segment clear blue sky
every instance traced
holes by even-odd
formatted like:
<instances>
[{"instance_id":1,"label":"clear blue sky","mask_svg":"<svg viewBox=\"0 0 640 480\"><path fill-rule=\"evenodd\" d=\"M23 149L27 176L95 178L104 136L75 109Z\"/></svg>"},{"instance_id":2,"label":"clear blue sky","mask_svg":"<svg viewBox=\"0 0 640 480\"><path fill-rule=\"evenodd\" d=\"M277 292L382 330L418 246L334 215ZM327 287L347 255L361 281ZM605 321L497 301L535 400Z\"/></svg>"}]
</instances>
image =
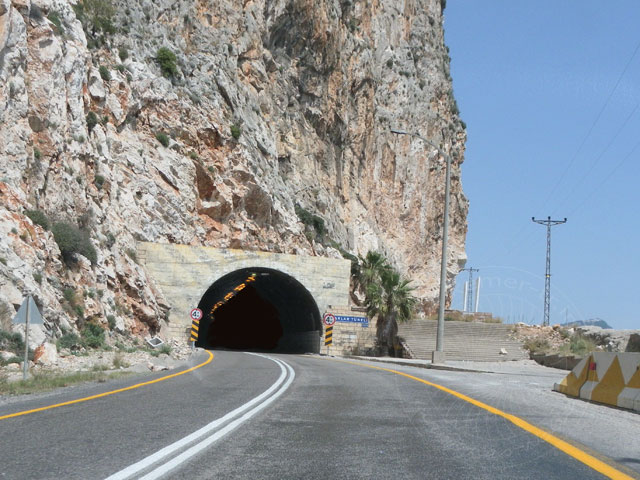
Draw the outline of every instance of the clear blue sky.
<instances>
[{"instance_id":1,"label":"clear blue sky","mask_svg":"<svg viewBox=\"0 0 640 480\"><path fill-rule=\"evenodd\" d=\"M600 317L616 328L640 328L640 192L640 48L640 0L515 1L511 0L448 0L445 12L445 40L451 51L454 92L469 136L462 174L463 188L470 201L469 228L467 239L468 267L479 268L482 280L479 310L491 312L509 322L541 323L543 315L546 227L533 223L530 217L560 219L568 217L567 223L552 228L551 283L551 324ZM469 273L458 275L452 308L461 308L463 285Z\"/></svg>"}]
</instances>

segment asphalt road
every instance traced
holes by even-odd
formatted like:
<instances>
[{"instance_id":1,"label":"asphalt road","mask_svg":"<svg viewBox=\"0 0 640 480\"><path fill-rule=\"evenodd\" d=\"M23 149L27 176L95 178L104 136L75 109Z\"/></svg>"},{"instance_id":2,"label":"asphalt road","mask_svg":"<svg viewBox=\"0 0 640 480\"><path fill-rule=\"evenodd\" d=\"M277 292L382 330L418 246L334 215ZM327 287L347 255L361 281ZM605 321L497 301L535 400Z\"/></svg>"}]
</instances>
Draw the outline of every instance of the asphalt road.
<instances>
[{"instance_id":1,"label":"asphalt road","mask_svg":"<svg viewBox=\"0 0 640 480\"><path fill-rule=\"evenodd\" d=\"M211 430L172 452L155 456L130 478L150 478L168 471L163 478L334 479L372 478L459 479L527 479L581 479L604 478L601 474L505 419L437 389L393 373L312 356L270 355L289 364L295 373L272 360L238 352L215 352L214 361L199 370L158 383L90 401L0 421L0 479L103 479L115 474L126 479L123 469L136 464L208 424ZM137 382L132 379L64 391L53 395L0 405L1 415L111 390ZM493 400L500 400L499 384L483 389L460 379L460 372L435 372L422 369L390 366L439 383L458 382L458 389L470 388L480 395L493 395ZM245 405L244 410L218 424L210 423ZM246 404L270 388L274 396ZM202 352L195 363L207 359Z\"/></svg>"}]
</instances>

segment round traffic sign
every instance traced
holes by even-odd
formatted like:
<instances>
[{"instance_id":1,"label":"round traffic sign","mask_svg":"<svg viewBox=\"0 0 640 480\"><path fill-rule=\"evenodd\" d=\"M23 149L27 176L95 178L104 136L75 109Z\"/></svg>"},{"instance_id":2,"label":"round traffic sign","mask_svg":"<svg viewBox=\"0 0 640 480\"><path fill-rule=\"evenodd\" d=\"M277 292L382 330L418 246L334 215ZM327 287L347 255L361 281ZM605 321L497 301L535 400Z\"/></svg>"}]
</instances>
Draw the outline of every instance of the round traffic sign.
<instances>
[{"instance_id":1,"label":"round traffic sign","mask_svg":"<svg viewBox=\"0 0 640 480\"><path fill-rule=\"evenodd\" d=\"M332 314L328 314L328 313L324 315L323 319L323 323L327 326L331 326L335 324L336 320L335 316Z\"/></svg>"},{"instance_id":2,"label":"round traffic sign","mask_svg":"<svg viewBox=\"0 0 640 480\"><path fill-rule=\"evenodd\" d=\"M190 318L191 316L192 320L199 320L202 318L203 314L202 310L198 308L193 308L190 313Z\"/></svg>"}]
</instances>

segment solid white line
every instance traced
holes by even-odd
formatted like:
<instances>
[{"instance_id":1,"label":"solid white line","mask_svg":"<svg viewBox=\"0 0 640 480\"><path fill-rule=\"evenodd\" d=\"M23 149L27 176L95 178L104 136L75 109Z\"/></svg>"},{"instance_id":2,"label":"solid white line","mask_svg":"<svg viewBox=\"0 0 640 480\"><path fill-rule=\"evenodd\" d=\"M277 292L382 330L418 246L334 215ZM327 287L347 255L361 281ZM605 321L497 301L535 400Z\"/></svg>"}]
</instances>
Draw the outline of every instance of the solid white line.
<instances>
[{"instance_id":1,"label":"solid white line","mask_svg":"<svg viewBox=\"0 0 640 480\"><path fill-rule=\"evenodd\" d=\"M124 480L158 462L187 445L196 441L207 434L223 425L261 401L273 393L284 381L287 375L287 371L284 367L278 360L262 355L257 355L273 361L280 367L281 373L279 377L270 388L248 402L232 411L220 418L215 420L189 435L169 445L124 469L109 476L104 480Z\"/></svg>"},{"instance_id":2,"label":"solid white line","mask_svg":"<svg viewBox=\"0 0 640 480\"><path fill-rule=\"evenodd\" d=\"M288 389L295 377L295 372L287 363L267 356L259 355L274 361L279 364L283 363L289 371L290 376L285 384L273 395L262 403L229 424L209 437L191 447L168 462L158 467L139 480L155 480L166 474L177 467L215 442L235 429L265 408L274 401Z\"/></svg>"}]
</instances>

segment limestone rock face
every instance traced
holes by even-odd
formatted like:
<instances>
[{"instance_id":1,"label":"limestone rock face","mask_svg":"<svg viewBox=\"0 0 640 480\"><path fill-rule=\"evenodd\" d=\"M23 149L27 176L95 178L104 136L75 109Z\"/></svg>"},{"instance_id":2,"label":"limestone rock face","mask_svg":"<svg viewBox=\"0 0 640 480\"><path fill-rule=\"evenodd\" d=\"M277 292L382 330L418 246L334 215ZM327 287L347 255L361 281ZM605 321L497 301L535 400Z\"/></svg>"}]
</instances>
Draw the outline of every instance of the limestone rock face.
<instances>
[{"instance_id":1,"label":"limestone rock face","mask_svg":"<svg viewBox=\"0 0 640 480\"><path fill-rule=\"evenodd\" d=\"M135 241L167 242L314 255L364 254L371 249L382 250L413 283L426 308L437 300L446 162L431 145L416 136L391 134L391 129L407 130L431 141L453 158L448 286L451 292L457 270L463 266L468 203L461 189L460 172L466 136L453 96L440 0L246 0L242 2L227 0L93 0L114 7L108 19L113 28L101 27L85 2L61 0L0 0L0 301L10 317L26 292L33 292L52 335L90 321L137 334L158 332L169 307L136 259ZM51 220L75 224L87 233L98 254L94 264L79 255L72 267L64 263L51 231L35 224L25 213L30 210L43 211ZM324 219L326 234L300 222L295 205ZM162 46L177 56L173 67L157 60Z\"/></svg>"}]
</instances>

